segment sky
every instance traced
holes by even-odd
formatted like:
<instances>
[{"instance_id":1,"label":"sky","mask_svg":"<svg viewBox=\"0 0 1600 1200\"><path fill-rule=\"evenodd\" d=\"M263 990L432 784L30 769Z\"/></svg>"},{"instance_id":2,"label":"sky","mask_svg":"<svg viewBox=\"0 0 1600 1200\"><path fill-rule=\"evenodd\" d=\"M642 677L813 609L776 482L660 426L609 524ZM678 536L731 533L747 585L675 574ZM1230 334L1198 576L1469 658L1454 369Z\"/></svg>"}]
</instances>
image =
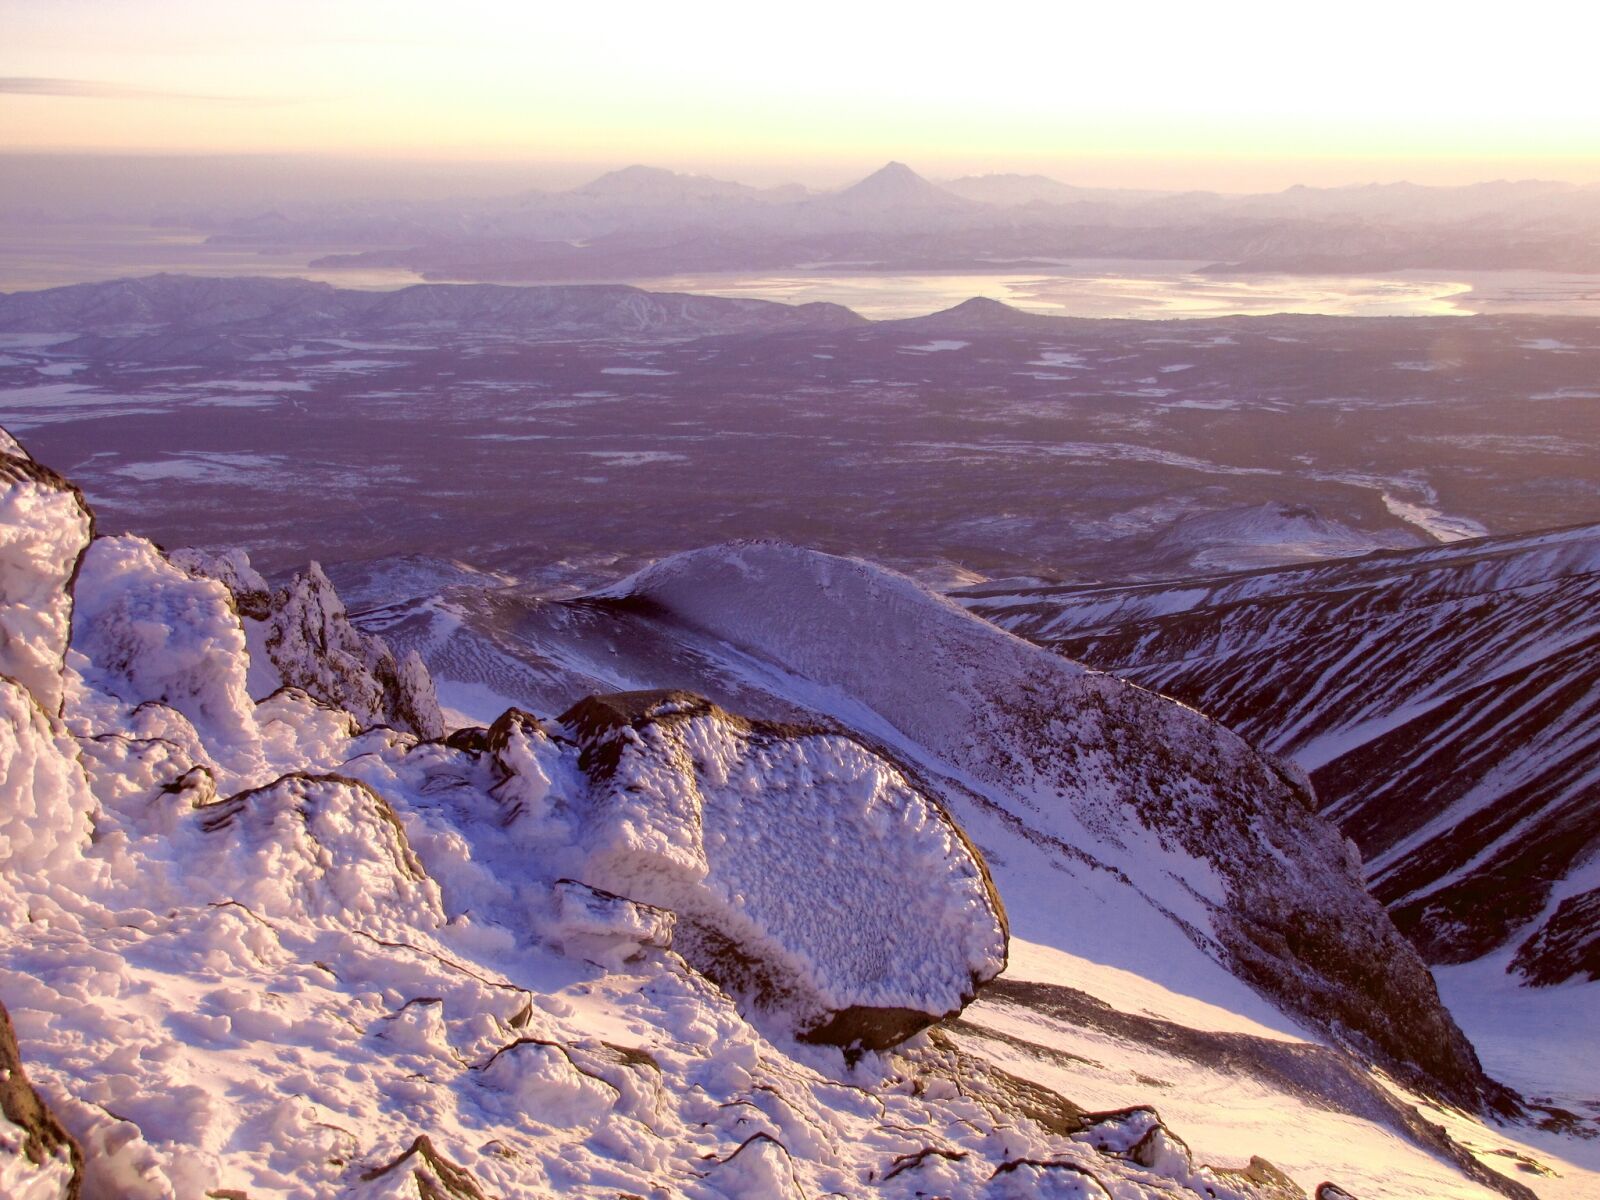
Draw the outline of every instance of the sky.
<instances>
[{"instance_id":1,"label":"sky","mask_svg":"<svg viewBox=\"0 0 1600 1200\"><path fill-rule=\"evenodd\" d=\"M638 161L759 182L840 183L897 158L932 176L1038 170L1081 184L1238 190L1406 179L1437 183L1536 177L1600 182L1600 88L1593 84L1600 5L1353 0L1337 5L1184 2L927 4L826 0L786 4L621 0L589 5L483 0L272 0L0 0L0 150L117 153L290 153L374 159L534 163L577 174Z\"/></svg>"}]
</instances>

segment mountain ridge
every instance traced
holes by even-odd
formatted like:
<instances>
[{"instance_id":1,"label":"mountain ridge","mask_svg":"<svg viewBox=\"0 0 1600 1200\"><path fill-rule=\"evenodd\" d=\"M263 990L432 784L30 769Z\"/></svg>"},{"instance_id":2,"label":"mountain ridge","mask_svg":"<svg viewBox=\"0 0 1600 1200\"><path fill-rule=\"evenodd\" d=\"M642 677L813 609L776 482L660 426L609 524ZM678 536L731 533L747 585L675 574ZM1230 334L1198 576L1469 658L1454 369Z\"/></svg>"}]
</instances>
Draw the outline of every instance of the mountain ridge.
<instances>
[{"instance_id":1,"label":"mountain ridge","mask_svg":"<svg viewBox=\"0 0 1600 1200\"><path fill-rule=\"evenodd\" d=\"M972 610L1035 640L1193 703L1310 771L1324 809L1361 845L1371 886L1433 963L1470 962L1503 947L1518 946L1512 966L1527 982L1552 984L1580 976L1600 979L1600 933L1581 883L1585 849L1600 837L1600 816L1592 781L1600 762L1600 678L1592 667L1600 636L1600 525L1576 526L1151 586L964 591L960 599ZM1327 664L1369 662L1365 670L1333 674Z\"/></svg>"}]
</instances>

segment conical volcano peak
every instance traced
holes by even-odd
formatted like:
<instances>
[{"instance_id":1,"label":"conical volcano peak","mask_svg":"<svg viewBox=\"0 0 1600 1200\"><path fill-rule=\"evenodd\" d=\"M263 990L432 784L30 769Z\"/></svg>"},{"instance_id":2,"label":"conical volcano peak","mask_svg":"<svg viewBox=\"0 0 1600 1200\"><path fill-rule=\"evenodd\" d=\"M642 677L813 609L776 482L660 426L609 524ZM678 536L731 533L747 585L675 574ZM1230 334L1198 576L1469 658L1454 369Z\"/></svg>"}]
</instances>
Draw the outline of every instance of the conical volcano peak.
<instances>
[{"instance_id":1,"label":"conical volcano peak","mask_svg":"<svg viewBox=\"0 0 1600 1200\"><path fill-rule=\"evenodd\" d=\"M967 207L967 202L930 182L904 163L892 161L873 173L836 194L835 199L855 204L931 207Z\"/></svg>"}]
</instances>

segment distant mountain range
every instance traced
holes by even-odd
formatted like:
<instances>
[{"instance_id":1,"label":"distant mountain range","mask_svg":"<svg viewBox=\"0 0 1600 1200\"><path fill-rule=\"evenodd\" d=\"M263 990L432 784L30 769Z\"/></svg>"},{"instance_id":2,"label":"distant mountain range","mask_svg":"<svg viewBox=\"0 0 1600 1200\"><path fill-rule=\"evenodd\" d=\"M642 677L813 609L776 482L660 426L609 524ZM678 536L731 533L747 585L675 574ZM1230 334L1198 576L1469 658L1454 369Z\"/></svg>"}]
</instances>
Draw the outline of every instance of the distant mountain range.
<instances>
[{"instance_id":1,"label":"distant mountain range","mask_svg":"<svg viewBox=\"0 0 1600 1200\"><path fill-rule=\"evenodd\" d=\"M1222 270L1318 272L1521 267L1600 272L1600 188L1545 181L1498 181L1459 187L1389 184L1334 188L1293 187L1277 193L1233 194L1078 187L1040 175L995 174L932 182L902 163L892 162L843 189L816 193L798 185L764 188L644 166L625 167L571 190L441 203L320 206L211 223L205 230L218 245L327 252L316 264L325 267L400 266L439 280L537 281L638 278L687 271L790 269L809 264L896 269L991 269L1000 262L1036 268L1067 257L1199 260Z\"/></svg>"}]
</instances>

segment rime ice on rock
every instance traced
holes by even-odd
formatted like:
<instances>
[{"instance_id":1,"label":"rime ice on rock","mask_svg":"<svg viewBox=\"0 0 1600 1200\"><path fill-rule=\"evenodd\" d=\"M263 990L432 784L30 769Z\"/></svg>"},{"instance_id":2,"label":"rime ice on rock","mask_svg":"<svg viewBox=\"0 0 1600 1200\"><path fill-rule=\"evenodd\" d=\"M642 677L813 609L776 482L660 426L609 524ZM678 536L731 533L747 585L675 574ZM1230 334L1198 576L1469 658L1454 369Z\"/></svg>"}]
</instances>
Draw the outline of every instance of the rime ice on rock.
<instances>
[{"instance_id":1,"label":"rime ice on rock","mask_svg":"<svg viewBox=\"0 0 1600 1200\"><path fill-rule=\"evenodd\" d=\"M70 630L72 603L70 583L93 532L93 518L78 490L48 469L34 462L7 433L0 443L0 673L19 681L50 715L59 715L63 696L61 672Z\"/></svg>"},{"instance_id":2,"label":"rime ice on rock","mask_svg":"<svg viewBox=\"0 0 1600 1200\"><path fill-rule=\"evenodd\" d=\"M317 697L351 712L363 725L390 724L428 738L439 738L446 732L431 678L414 650L398 660L383 639L362 633L350 625L344 605L321 566L314 562L272 598L265 648L287 684L300 687Z\"/></svg>"},{"instance_id":3,"label":"rime ice on rock","mask_svg":"<svg viewBox=\"0 0 1600 1200\"><path fill-rule=\"evenodd\" d=\"M341 776L296 774L196 810L193 817L207 836L196 854L206 878L227 883L227 895L269 918L309 921L358 919L373 927L430 928L443 922L437 885L427 877L391 805L367 785Z\"/></svg>"},{"instance_id":4,"label":"rime ice on rock","mask_svg":"<svg viewBox=\"0 0 1600 1200\"><path fill-rule=\"evenodd\" d=\"M1002 908L979 855L938 805L915 789L895 766L841 734L748 722L688 693L624 693L581 701L561 719L578 737L589 787L577 820L583 881L674 912L679 919L675 947L708 974L765 1009L780 1010L805 1040L872 1048L891 1046L943 1016L958 1012L1005 964L1007 932Z\"/></svg>"},{"instance_id":5,"label":"rime ice on rock","mask_svg":"<svg viewBox=\"0 0 1600 1200\"><path fill-rule=\"evenodd\" d=\"M140 537L99 537L84 555L75 591L72 646L89 660L84 680L93 688L132 706L154 701L177 711L191 722L216 760L244 774L260 769L259 733L247 687L244 632L226 589L217 582L193 577L170 562L155 545Z\"/></svg>"},{"instance_id":6,"label":"rime ice on rock","mask_svg":"<svg viewBox=\"0 0 1600 1200\"><path fill-rule=\"evenodd\" d=\"M266 579L252 566L247 552L237 548L208 552L193 548L180 548L169 552L169 560L192 575L217 580L230 591L241 617L262 621L270 614L271 589Z\"/></svg>"}]
</instances>

